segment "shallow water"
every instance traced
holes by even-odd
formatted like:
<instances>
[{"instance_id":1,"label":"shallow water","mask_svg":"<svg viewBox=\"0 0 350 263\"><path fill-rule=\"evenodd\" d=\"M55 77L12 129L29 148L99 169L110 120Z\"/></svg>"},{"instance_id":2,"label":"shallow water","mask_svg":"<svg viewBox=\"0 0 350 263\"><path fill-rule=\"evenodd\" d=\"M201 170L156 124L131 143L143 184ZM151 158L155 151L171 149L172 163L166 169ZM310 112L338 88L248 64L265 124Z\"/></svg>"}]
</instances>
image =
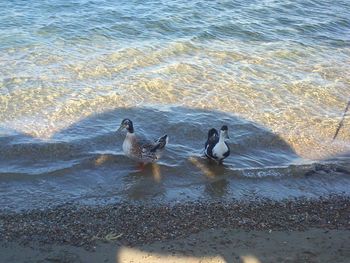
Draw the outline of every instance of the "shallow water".
<instances>
[{"instance_id":1,"label":"shallow water","mask_svg":"<svg viewBox=\"0 0 350 263\"><path fill-rule=\"evenodd\" d=\"M332 139L350 94L350 4L346 1L224 1L217 2L187 1L128 1L115 3L115 1L16 1L0 3L0 162L0 207L9 209L39 207L70 201L94 203L116 200L174 201L217 198L283 198L303 196L314 197L335 193L350 194L349 183L350 122L347 117L336 141ZM124 134L116 132L121 120L126 117L133 119L137 132L152 138L167 132L171 140L163 159L156 165L149 165L141 173L135 163L122 155L121 146ZM211 127L219 128L223 123L229 126L231 154L223 167L218 167L200 158L207 131ZM319 172L310 175L309 171L315 168L315 164L322 164Z\"/></svg>"}]
</instances>

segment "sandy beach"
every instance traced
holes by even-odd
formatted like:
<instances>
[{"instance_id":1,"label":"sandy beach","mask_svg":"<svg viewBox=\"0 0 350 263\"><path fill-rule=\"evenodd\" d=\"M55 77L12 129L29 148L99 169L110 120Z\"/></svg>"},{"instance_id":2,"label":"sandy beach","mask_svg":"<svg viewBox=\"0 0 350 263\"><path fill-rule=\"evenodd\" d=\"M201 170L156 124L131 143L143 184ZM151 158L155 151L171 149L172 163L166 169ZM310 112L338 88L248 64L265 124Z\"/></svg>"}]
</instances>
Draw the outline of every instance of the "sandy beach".
<instances>
[{"instance_id":1,"label":"sandy beach","mask_svg":"<svg viewBox=\"0 0 350 263\"><path fill-rule=\"evenodd\" d=\"M314 200L299 199L276 202L269 200L250 202L200 202L159 206L155 205L117 204L98 207L77 207L70 205L44 210L36 210L14 214L2 212L0 216L1 228L1 248L2 262L247 262L348 262L350 255L350 198L338 196L331 197Z\"/></svg>"},{"instance_id":2,"label":"sandy beach","mask_svg":"<svg viewBox=\"0 0 350 263\"><path fill-rule=\"evenodd\" d=\"M185 262L195 263L214 262L241 262L248 263L271 262L348 262L350 255L349 245L350 230L329 230L314 228L303 231L250 231L239 229L213 229L200 232L196 234L192 234L185 238L156 242L139 246L123 246L118 244L98 242L92 251L69 245L44 245L32 244L23 246L16 243L2 244L1 253L3 262L131 262L174 262L178 263Z\"/></svg>"}]
</instances>

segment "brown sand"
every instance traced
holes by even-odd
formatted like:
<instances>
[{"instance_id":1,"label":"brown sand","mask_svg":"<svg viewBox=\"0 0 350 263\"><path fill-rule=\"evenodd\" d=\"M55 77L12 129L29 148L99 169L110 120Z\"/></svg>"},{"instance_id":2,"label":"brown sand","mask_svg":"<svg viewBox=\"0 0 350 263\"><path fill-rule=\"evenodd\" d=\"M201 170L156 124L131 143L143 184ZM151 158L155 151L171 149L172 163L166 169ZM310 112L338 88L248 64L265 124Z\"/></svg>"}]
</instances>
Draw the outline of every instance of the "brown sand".
<instances>
[{"instance_id":1,"label":"brown sand","mask_svg":"<svg viewBox=\"0 0 350 263\"><path fill-rule=\"evenodd\" d=\"M1 262L103 262L148 262L187 262L191 263L198 262L221 262L242 262L246 263L269 262L350 262L350 230L327 230L316 228L303 231L248 231L241 229L212 229L193 234L181 239L154 242L150 244L130 247L109 243L99 242L93 250L87 250L83 248L69 245L38 245L34 243L30 243L24 246L14 242L10 243L0 243Z\"/></svg>"},{"instance_id":2,"label":"brown sand","mask_svg":"<svg viewBox=\"0 0 350 263\"><path fill-rule=\"evenodd\" d=\"M306 199L296 199L277 202L272 200L219 202L193 202L173 205L161 204L147 205L125 204L114 204L98 207L68 205L49 209L26 211L16 213L0 211L0 262L155 262L243 262L247 263L266 262L350 262L350 199L345 196L330 196L330 197L310 200Z\"/></svg>"}]
</instances>

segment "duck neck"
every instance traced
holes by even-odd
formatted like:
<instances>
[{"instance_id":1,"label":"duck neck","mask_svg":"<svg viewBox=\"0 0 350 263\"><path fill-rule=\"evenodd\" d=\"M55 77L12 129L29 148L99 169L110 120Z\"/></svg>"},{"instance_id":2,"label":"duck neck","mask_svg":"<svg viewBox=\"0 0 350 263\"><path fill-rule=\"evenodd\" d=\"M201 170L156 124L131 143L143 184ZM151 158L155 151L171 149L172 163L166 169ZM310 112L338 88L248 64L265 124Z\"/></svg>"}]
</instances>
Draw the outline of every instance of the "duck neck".
<instances>
[{"instance_id":1,"label":"duck neck","mask_svg":"<svg viewBox=\"0 0 350 263\"><path fill-rule=\"evenodd\" d=\"M224 132L221 131L220 134L219 138L219 142L217 143L223 144L221 143L225 143L225 137Z\"/></svg>"},{"instance_id":2,"label":"duck neck","mask_svg":"<svg viewBox=\"0 0 350 263\"><path fill-rule=\"evenodd\" d=\"M135 133L134 132L133 124L131 123L130 123L127 129L127 132L131 134Z\"/></svg>"},{"instance_id":3,"label":"duck neck","mask_svg":"<svg viewBox=\"0 0 350 263\"><path fill-rule=\"evenodd\" d=\"M136 135L134 134L136 133L127 131L126 137L130 137L128 138L133 137Z\"/></svg>"}]
</instances>

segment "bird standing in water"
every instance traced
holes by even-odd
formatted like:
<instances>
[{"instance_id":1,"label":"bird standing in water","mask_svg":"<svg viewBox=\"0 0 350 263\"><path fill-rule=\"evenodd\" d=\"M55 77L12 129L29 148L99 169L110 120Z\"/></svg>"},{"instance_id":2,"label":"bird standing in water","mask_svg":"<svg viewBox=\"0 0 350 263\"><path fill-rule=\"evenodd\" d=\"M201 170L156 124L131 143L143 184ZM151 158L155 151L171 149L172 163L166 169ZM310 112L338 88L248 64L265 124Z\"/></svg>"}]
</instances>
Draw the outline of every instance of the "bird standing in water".
<instances>
[{"instance_id":1,"label":"bird standing in water","mask_svg":"<svg viewBox=\"0 0 350 263\"><path fill-rule=\"evenodd\" d=\"M229 146L226 142L225 140L229 139L228 134L228 127L225 125L221 127L220 133L219 136L217 130L213 128L208 131L208 137L205 146L204 152L206 157L210 159L215 160L218 164L222 164L224 159L228 157L230 154L230 150Z\"/></svg>"},{"instance_id":2,"label":"bird standing in water","mask_svg":"<svg viewBox=\"0 0 350 263\"><path fill-rule=\"evenodd\" d=\"M141 137L136 135L134 130L133 123L130 119L123 119L118 130L119 131L126 129L127 133L122 146L124 153L130 158L138 161L143 164L156 161L160 158L165 147L168 142L168 136L164 135L161 137L153 141L147 140Z\"/></svg>"}]
</instances>

